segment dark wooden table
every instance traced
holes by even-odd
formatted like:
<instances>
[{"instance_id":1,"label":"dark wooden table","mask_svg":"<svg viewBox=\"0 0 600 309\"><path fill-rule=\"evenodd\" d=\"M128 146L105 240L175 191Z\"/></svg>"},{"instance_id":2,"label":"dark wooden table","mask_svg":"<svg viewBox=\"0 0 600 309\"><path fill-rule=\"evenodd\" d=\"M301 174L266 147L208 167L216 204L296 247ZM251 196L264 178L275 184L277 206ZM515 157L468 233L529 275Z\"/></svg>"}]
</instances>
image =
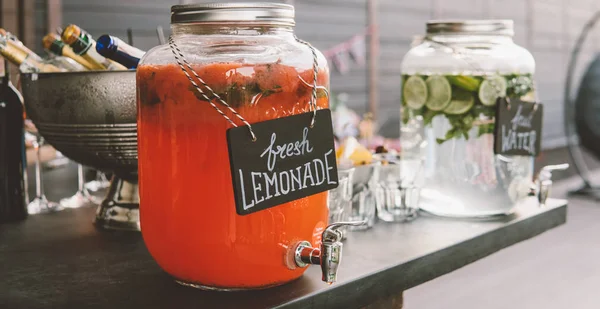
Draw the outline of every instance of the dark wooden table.
<instances>
[{"instance_id":1,"label":"dark wooden table","mask_svg":"<svg viewBox=\"0 0 600 309\"><path fill-rule=\"evenodd\" d=\"M301 279L282 286L266 290L245 292L207 292L179 286L159 268L147 252L141 236L137 233L98 231L91 223L95 207L66 210L55 214L35 215L20 223L0 225L0 308L217 308L221 309L262 308L401 308L403 291L462 267L502 249L565 223L567 202L563 200L552 200L542 209L533 200L513 215L498 221L463 221L424 216L408 224L389 224L379 223L369 231L351 233L344 244L344 254L337 283L329 286L320 281L320 268L312 266ZM63 195L74 190L74 166L46 172L48 196L57 200L56 191Z\"/></svg>"}]
</instances>

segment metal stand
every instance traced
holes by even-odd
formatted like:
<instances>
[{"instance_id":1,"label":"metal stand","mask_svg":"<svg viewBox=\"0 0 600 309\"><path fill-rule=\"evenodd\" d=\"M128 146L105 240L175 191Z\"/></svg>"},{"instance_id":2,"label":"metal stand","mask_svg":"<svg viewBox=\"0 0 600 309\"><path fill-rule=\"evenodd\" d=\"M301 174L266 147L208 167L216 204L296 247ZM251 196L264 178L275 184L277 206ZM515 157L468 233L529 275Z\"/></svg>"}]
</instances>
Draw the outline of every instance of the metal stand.
<instances>
[{"instance_id":1,"label":"metal stand","mask_svg":"<svg viewBox=\"0 0 600 309\"><path fill-rule=\"evenodd\" d=\"M117 230L140 231L139 210L139 195L137 174L133 177L126 179L120 177L116 174L114 174L106 197L98 207L94 223L100 228L110 230Z\"/></svg>"}]
</instances>

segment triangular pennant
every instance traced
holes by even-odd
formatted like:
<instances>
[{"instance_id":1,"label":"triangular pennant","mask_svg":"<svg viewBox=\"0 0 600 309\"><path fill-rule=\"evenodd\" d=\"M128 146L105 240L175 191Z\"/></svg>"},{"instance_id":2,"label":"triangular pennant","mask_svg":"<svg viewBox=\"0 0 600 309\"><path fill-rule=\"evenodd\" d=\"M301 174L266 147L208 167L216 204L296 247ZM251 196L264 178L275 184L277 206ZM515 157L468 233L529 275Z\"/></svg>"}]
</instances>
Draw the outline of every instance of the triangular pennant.
<instances>
[{"instance_id":1,"label":"triangular pennant","mask_svg":"<svg viewBox=\"0 0 600 309\"><path fill-rule=\"evenodd\" d=\"M354 62L360 66L364 66L366 63L366 47L365 36L361 35L353 39L353 40L350 45L349 53Z\"/></svg>"},{"instance_id":2,"label":"triangular pennant","mask_svg":"<svg viewBox=\"0 0 600 309\"><path fill-rule=\"evenodd\" d=\"M348 72L350 68L349 65L350 60L349 56L346 51L342 51L337 53L332 56L332 61L336 69L340 74L344 74Z\"/></svg>"}]
</instances>

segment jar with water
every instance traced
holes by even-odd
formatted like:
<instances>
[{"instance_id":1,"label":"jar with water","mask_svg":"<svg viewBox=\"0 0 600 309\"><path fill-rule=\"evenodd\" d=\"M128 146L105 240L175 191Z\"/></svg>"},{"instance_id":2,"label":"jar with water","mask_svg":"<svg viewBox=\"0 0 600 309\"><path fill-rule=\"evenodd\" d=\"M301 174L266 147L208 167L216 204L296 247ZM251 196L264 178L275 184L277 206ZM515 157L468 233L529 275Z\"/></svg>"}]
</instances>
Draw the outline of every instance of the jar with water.
<instances>
[{"instance_id":1,"label":"jar with water","mask_svg":"<svg viewBox=\"0 0 600 309\"><path fill-rule=\"evenodd\" d=\"M485 217L509 214L528 194L532 185L534 157L528 156L504 156L494 154L494 138L496 103L498 97L518 98L524 101L535 101L533 76L535 69L535 62L531 53L513 42L513 22L509 20L465 20L461 21L428 21L426 35L421 43L414 47L405 55L402 65L402 104L401 111L402 123L401 136L405 154L413 156L417 154L425 158L425 185L421 192L420 209L439 215L457 217Z\"/></svg>"}]
</instances>

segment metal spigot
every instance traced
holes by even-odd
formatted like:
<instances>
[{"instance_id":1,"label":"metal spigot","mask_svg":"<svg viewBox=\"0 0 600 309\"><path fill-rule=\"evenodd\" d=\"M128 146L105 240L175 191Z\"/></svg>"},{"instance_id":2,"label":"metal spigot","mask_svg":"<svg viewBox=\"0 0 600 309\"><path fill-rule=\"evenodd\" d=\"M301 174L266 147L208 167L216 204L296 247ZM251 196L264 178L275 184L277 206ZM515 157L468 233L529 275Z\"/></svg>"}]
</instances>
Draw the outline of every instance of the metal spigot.
<instances>
[{"instance_id":1,"label":"metal spigot","mask_svg":"<svg viewBox=\"0 0 600 309\"><path fill-rule=\"evenodd\" d=\"M549 195L550 189L552 185L552 172L558 170L567 170L569 166L568 162L563 164L553 165L549 165L542 168L538 175L531 193L530 195L536 195L538 199L540 206L544 206Z\"/></svg>"},{"instance_id":2,"label":"metal spigot","mask_svg":"<svg viewBox=\"0 0 600 309\"><path fill-rule=\"evenodd\" d=\"M356 226L365 225L367 221L358 221L354 222L339 222L331 224L326 228L322 234L322 242L320 248L315 248L307 241L301 241L296 244L292 252L293 256L293 265L287 265L291 268L301 267L302 268L312 264L321 266L322 274L322 280L329 284L335 283L337 276L337 272L342 256L342 251L343 245L341 241L343 236L339 228L346 226Z\"/></svg>"}]
</instances>

